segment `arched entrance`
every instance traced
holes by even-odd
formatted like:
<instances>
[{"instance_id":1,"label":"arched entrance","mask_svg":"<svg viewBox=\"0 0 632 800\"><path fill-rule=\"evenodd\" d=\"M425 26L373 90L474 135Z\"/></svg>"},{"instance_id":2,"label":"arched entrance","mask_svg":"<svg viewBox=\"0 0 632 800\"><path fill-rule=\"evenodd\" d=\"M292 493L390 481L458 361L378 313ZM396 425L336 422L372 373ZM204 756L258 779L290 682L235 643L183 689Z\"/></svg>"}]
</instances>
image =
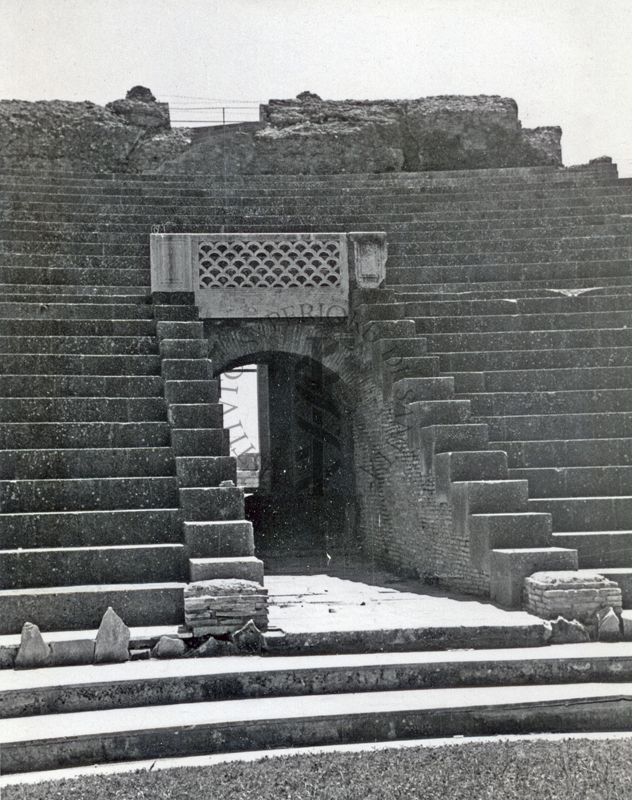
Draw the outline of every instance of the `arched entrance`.
<instances>
[{"instance_id":1,"label":"arched entrance","mask_svg":"<svg viewBox=\"0 0 632 800\"><path fill-rule=\"evenodd\" d=\"M226 424L231 431L232 453L236 455L246 490L246 515L254 523L256 554L264 560L267 572L295 570L310 572L326 570L332 560L337 566L355 550L355 514L351 412L338 376L315 359L283 352L247 355L230 364L222 373L222 396ZM252 421L253 407L247 408L244 402L252 404L254 394L256 398L256 433ZM247 469L257 463L257 450L260 463L257 481ZM238 383L244 381L240 398Z\"/></svg>"}]
</instances>

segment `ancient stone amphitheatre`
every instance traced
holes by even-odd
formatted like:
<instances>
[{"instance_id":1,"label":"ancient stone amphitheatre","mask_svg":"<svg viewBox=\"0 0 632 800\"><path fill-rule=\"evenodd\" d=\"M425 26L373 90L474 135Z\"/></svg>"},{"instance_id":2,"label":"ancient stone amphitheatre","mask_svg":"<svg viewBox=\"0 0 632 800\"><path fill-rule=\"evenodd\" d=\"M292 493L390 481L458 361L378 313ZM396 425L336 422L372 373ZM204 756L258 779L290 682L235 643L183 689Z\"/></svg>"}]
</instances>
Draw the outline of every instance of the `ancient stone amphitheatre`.
<instances>
[{"instance_id":1,"label":"ancient stone amphitheatre","mask_svg":"<svg viewBox=\"0 0 632 800\"><path fill-rule=\"evenodd\" d=\"M608 157L563 167L559 127L523 128L515 101L497 96L445 96L393 101L327 101L310 92L261 106L261 121L192 130L170 127L169 106L137 87L106 107L74 102L0 102L0 710L3 774L239 751L459 735L630 730L632 688L632 187ZM257 385L259 442L251 446L230 379L249 371Z\"/></svg>"}]
</instances>

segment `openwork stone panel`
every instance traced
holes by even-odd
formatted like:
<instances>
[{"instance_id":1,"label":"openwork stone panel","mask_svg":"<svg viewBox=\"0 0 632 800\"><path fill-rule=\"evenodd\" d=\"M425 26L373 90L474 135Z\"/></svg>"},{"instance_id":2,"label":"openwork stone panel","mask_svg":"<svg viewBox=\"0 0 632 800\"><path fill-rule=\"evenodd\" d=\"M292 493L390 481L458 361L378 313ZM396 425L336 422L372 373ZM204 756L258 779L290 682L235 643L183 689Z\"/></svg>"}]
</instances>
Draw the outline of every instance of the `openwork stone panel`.
<instances>
[{"instance_id":1,"label":"openwork stone panel","mask_svg":"<svg viewBox=\"0 0 632 800\"><path fill-rule=\"evenodd\" d=\"M229 233L223 234L151 234L152 288L153 292L193 292L201 318L246 318L341 317L349 315L349 274L347 237L344 233L250 234Z\"/></svg>"},{"instance_id":2,"label":"openwork stone panel","mask_svg":"<svg viewBox=\"0 0 632 800\"><path fill-rule=\"evenodd\" d=\"M218 288L307 288L336 287L341 285L341 249L339 240L321 240L298 236L294 239L284 239L280 241L266 239L201 240L198 246L199 289Z\"/></svg>"}]
</instances>

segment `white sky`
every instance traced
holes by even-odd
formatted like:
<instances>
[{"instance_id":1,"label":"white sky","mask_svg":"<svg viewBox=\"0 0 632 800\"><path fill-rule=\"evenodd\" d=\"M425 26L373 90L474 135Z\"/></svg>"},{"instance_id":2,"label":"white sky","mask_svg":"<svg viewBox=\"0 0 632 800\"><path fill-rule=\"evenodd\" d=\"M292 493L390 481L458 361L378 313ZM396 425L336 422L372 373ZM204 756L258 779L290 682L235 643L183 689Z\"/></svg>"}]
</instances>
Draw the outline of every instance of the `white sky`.
<instances>
[{"instance_id":1,"label":"white sky","mask_svg":"<svg viewBox=\"0 0 632 800\"><path fill-rule=\"evenodd\" d=\"M100 104L122 96L134 83L148 85L161 100L181 95L227 100L264 101L271 97L292 97L306 88L326 98L416 97L437 94L501 94L516 98L524 126L560 124L564 129L563 146L565 164L578 163L606 153L632 172L632 0L0 0L0 98L91 100Z\"/></svg>"}]
</instances>

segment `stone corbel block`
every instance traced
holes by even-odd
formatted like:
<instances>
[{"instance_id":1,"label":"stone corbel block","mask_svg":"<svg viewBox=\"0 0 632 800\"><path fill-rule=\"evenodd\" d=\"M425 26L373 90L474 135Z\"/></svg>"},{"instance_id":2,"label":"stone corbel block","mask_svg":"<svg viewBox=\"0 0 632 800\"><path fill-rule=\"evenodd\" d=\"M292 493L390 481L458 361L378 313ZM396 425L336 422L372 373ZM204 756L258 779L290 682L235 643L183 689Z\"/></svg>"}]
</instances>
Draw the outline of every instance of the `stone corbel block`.
<instances>
[{"instance_id":1,"label":"stone corbel block","mask_svg":"<svg viewBox=\"0 0 632 800\"><path fill-rule=\"evenodd\" d=\"M193 275L191 249L192 245L192 237L187 235L151 233L150 240L151 287L153 293L193 292Z\"/></svg>"},{"instance_id":2,"label":"stone corbel block","mask_svg":"<svg viewBox=\"0 0 632 800\"><path fill-rule=\"evenodd\" d=\"M354 272L356 284L361 289L377 288L384 282L386 271L387 249L386 232L350 232L348 236L352 245Z\"/></svg>"}]
</instances>

